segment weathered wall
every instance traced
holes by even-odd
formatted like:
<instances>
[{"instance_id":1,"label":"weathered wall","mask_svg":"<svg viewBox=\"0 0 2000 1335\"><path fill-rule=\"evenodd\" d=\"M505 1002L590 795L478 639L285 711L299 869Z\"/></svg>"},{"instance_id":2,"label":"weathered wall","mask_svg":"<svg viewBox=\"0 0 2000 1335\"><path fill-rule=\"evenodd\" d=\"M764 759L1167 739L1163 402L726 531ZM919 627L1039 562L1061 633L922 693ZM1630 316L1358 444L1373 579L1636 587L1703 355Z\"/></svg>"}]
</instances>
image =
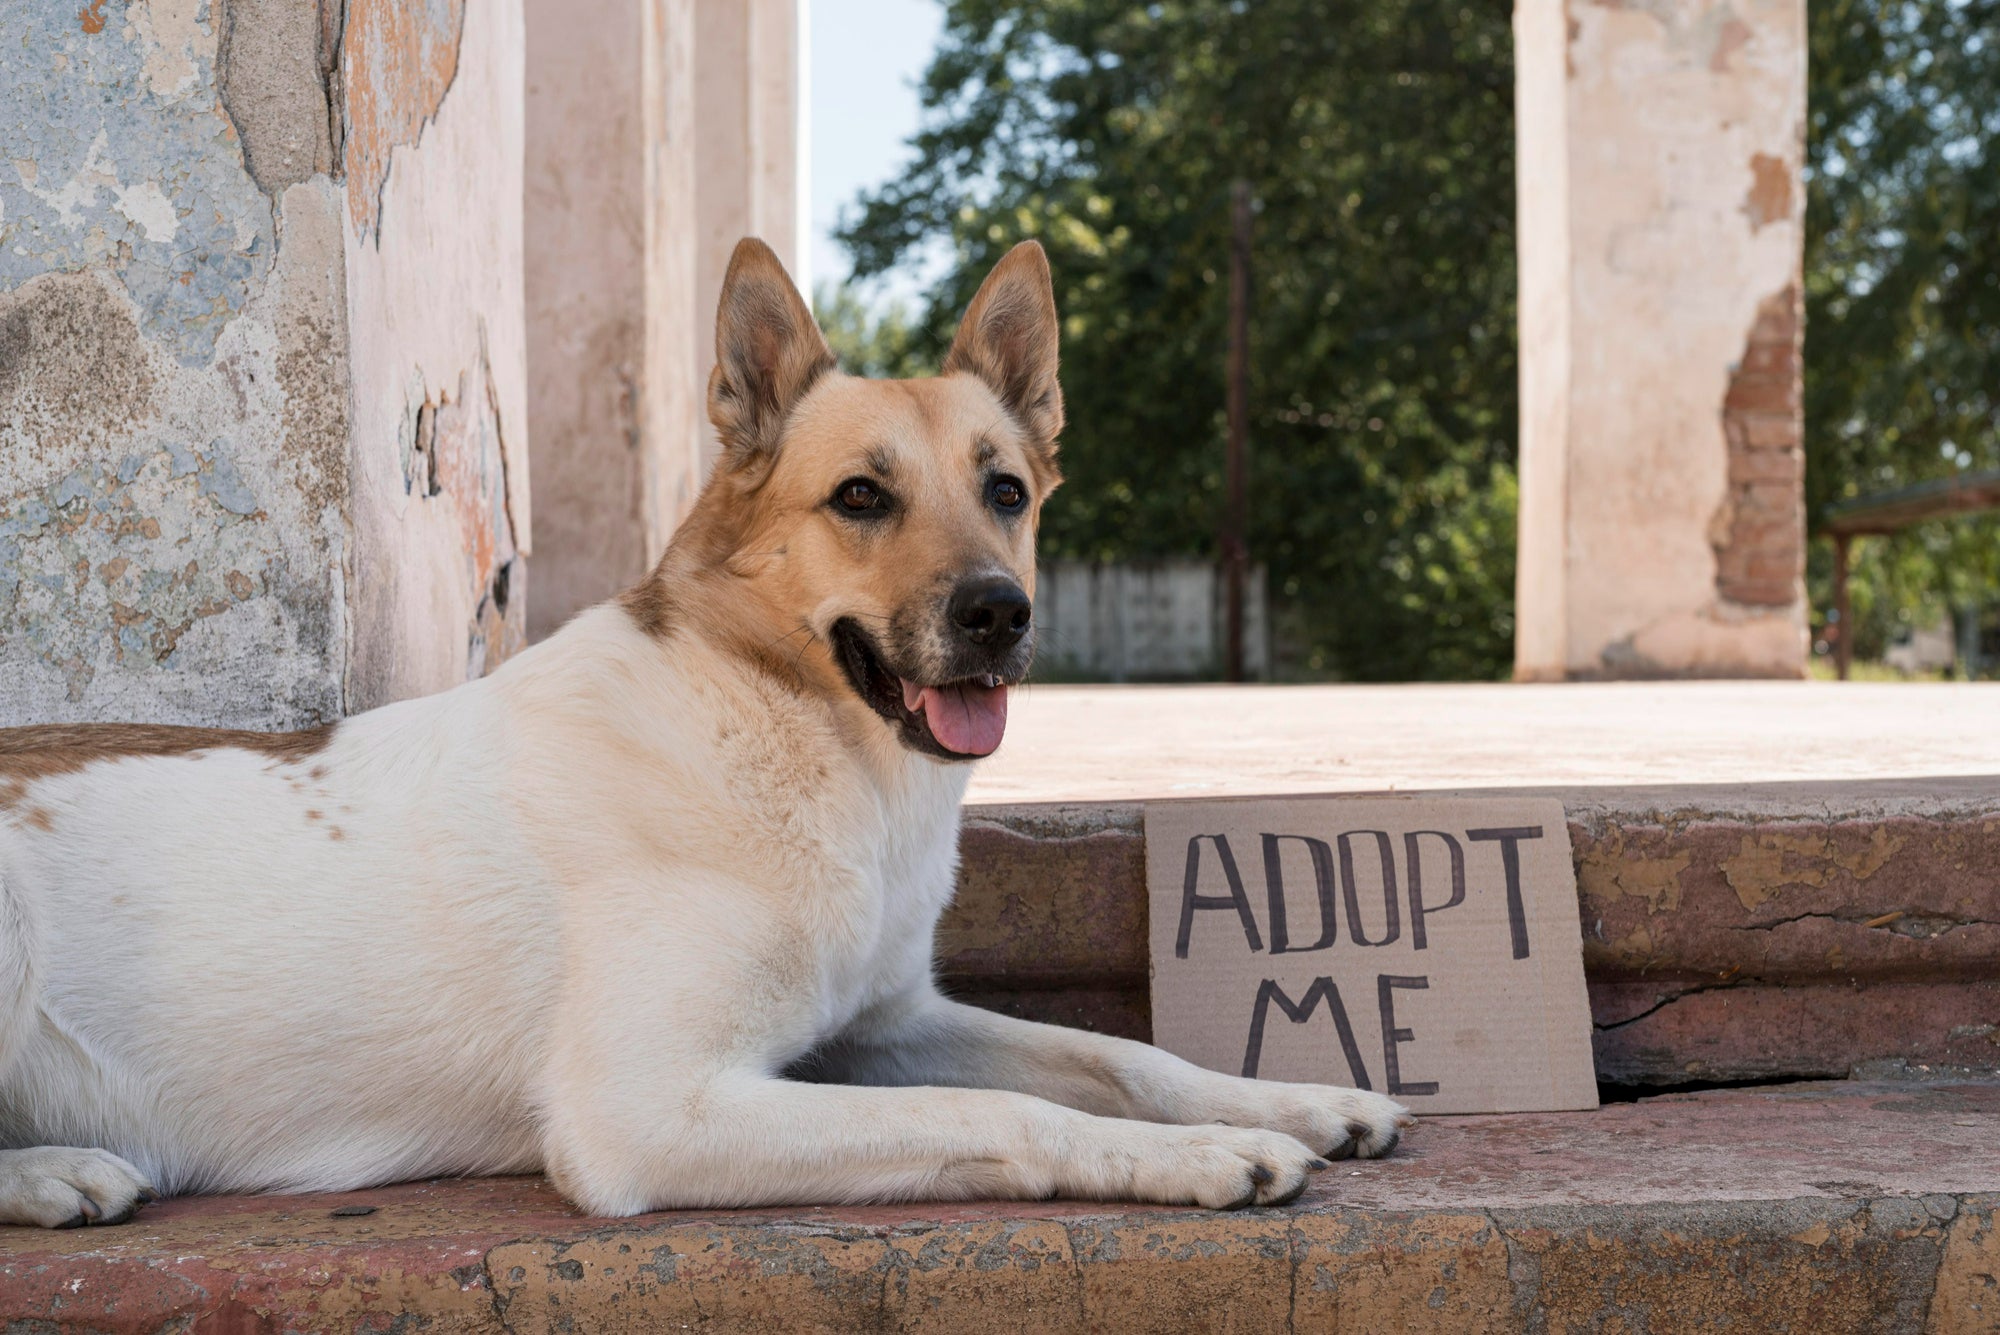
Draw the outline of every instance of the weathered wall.
<instances>
[{"instance_id":1,"label":"weathered wall","mask_svg":"<svg viewBox=\"0 0 2000 1335\"><path fill-rule=\"evenodd\" d=\"M229 29L225 10L197 0L120 5L10 0L0 18L0 504L0 722L117 717L286 727L338 714L343 706L347 407L340 198L322 170L328 132L316 10L295 40L301 60L244 65L257 43L218 41Z\"/></svg>"},{"instance_id":2,"label":"weathered wall","mask_svg":"<svg viewBox=\"0 0 2000 1335\"><path fill-rule=\"evenodd\" d=\"M536 441L534 468L542 531L530 631L538 637L634 579L655 561L704 480L715 444L702 407L713 348L713 312L729 255L742 235L761 235L790 263L796 256L798 38L796 0L648 0L638 8L611 0L529 0L527 191L527 277L532 373L529 408Z\"/></svg>"},{"instance_id":3,"label":"weathered wall","mask_svg":"<svg viewBox=\"0 0 2000 1335\"><path fill-rule=\"evenodd\" d=\"M1807 645L1799 433L1797 304L1803 227L1804 13L1802 0L1521 0L1516 10L1522 396L1522 510L1516 675L1527 678L1687 675L1802 676Z\"/></svg>"},{"instance_id":4,"label":"weathered wall","mask_svg":"<svg viewBox=\"0 0 2000 1335\"><path fill-rule=\"evenodd\" d=\"M512 178L498 88L518 75L519 33L507 0L473 0L467 35L498 32L461 60L455 21L411 20L446 32L460 84L486 89L480 129L489 160L460 173L448 208L412 195L432 152L425 129L445 91L364 42L398 24L371 24L372 0L149 0L9 0L0 16L0 558L0 723L117 718L278 728L307 724L459 679L483 665L465 646L481 626L459 552L449 565L369 517L388 465L405 477L397 433L383 429L374 389L385 375L464 404L477 386L478 411L439 415L445 483L455 467L486 482L509 452L520 464L509 542L525 546L525 476L518 280L509 306L507 244L518 245L518 113ZM433 301L455 304L475 335L439 352L404 332ZM439 633L459 645L445 671L378 672L376 658L433 662L412 647ZM441 251L459 256L448 281L388 293ZM402 620L383 607L381 567L398 570L389 596ZM507 642L504 617L486 635Z\"/></svg>"},{"instance_id":5,"label":"weathered wall","mask_svg":"<svg viewBox=\"0 0 2000 1335\"><path fill-rule=\"evenodd\" d=\"M353 641L345 685L355 708L433 692L484 673L525 641L529 468L522 260L523 24L520 0L349 0L341 59L349 117L346 151L348 310L353 339Z\"/></svg>"}]
</instances>

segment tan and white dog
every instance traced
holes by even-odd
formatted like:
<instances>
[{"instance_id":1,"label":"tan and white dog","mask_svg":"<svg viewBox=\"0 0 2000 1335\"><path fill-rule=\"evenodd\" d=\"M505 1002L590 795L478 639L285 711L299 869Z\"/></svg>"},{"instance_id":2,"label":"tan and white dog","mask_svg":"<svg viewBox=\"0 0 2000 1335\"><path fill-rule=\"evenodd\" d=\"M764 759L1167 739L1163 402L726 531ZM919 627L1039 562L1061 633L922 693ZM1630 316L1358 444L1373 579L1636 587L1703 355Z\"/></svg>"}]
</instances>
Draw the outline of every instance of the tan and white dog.
<instances>
[{"instance_id":1,"label":"tan and white dog","mask_svg":"<svg viewBox=\"0 0 2000 1335\"><path fill-rule=\"evenodd\" d=\"M945 1000L931 979L932 931L953 890L965 762L1000 744L1009 689L1029 668L1037 511L1058 480L1057 314L1041 248L1015 247L979 290L939 378L881 383L842 375L784 269L761 242L741 243L725 281L708 403L725 451L697 507L650 578L479 681L301 734L269 735L113 725L0 730L0 1147L0 1222L58 1226L122 1221L154 1193L347 1189L421 1176L546 1171L583 1210L617 1216L659 1208L1060 1195L1225 1207L1290 1201L1327 1158L1387 1153L1408 1118L1376 1094L1215 1075L1143 1044L1016 1020Z\"/></svg>"}]
</instances>

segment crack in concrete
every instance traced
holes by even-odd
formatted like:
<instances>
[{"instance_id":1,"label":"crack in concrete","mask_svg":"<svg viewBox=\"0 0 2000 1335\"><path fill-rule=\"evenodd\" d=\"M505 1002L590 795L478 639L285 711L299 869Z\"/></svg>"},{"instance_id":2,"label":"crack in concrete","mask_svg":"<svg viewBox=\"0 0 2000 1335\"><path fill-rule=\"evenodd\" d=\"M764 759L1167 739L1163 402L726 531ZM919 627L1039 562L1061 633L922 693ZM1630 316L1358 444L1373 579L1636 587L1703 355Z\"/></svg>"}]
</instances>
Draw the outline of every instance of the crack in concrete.
<instances>
[{"instance_id":1,"label":"crack in concrete","mask_svg":"<svg viewBox=\"0 0 2000 1335\"><path fill-rule=\"evenodd\" d=\"M1647 1018L1679 1001L1701 993L1722 990L1731 990L1755 980L1745 978L1713 983L1692 983L1680 991L1659 1001L1641 1012L1621 1020L1605 1023L1593 1022L1593 1032L1606 1033L1625 1028Z\"/></svg>"},{"instance_id":2,"label":"crack in concrete","mask_svg":"<svg viewBox=\"0 0 2000 1335\"><path fill-rule=\"evenodd\" d=\"M1807 921L1824 921L1888 932L1914 940L1929 940L1963 927L1976 926L2000 926L2000 921L1959 915L1932 913L1915 913L1902 910L1879 911L1856 908L1838 912L1810 911L1766 922L1726 926L1731 931L1772 931L1780 927Z\"/></svg>"}]
</instances>

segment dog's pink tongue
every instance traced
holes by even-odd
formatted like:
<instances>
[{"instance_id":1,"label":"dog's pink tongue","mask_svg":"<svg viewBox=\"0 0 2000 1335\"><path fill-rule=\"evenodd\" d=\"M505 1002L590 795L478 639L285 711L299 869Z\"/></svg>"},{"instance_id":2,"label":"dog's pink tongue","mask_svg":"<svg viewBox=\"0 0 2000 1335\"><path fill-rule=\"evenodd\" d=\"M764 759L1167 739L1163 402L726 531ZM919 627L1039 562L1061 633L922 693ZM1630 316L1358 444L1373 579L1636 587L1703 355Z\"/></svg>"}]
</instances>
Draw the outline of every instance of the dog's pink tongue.
<instances>
[{"instance_id":1,"label":"dog's pink tongue","mask_svg":"<svg viewBox=\"0 0 2000 1335\"><path fill-rule=\"evenodd\" d=\"M920 692L921 708L932 735L945 748L964 755L986 756L996 750L1001 743L1006 728L1008 687L1004 685L988 687L974 683L962 682L944 687L924 687ZM906 699L911 691L905 683Z\"/></svg>"}]
</instances>

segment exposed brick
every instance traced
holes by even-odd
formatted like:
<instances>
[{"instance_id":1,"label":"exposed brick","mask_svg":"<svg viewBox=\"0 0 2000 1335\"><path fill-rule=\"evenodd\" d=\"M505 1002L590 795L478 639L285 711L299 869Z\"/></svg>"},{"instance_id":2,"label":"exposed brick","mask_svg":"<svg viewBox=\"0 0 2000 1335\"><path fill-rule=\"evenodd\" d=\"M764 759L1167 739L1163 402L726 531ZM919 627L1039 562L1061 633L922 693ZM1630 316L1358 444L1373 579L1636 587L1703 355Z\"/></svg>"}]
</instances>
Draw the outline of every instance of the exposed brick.
<instances>
[{"instance_id":1,"label":"exposed brick","mask_svg":"<svg viewBox=\"0 0 2000 1335\"><path fill-rule=\"evenodd\" d=\"M1802 427L1798 418L1771 414L1746 414L1740 416L1745 441L1750 449L1788 449L1797 447L1801 439Z\"/></svg>"},{"instance_id":2,"label":"exposed brick","mask_svg":"<svg viewBox=\"0 0 2000 1335\"><path fill-rule=\"evenodd\" d=\"M1721 411L1729 463L1730 494L1716 523L1724 532L1716 544L1718 594L1732 603L1764 607L1789 607L1802 595L1805 538L1801 508L1803 476L1799 299L1796 287L1790 286L1761 303L1741 360L1726 391Z\"/></svg>"},{"instance_id":3,"label":"exposed brick","mask_svg":"<svg viewBox=\"0 0 2000 1335\"><path fill-rule=\"evenodd\" d=\"M1758 376L1777 373L1789 376L1797 373L1799 362L1798 354L1789 340L1774 342L1756 342L1753 331L1752 341L1746 345L1745 354L1737 369L1740 375Z\"/></svg>"},{"instance_id":4,"label":"exposed brick","mask_svg":"<svg viewBox=\"0 0 2000 1335\"><path fill-rule=\"evenodd\" d=\"M1725 410L1759 413L1789 414L1796 410L1800 403L1797 367L1788 367L1784 373L1776 374L1739 373L1732 381L1725 399Z\"/></svg>"},{"instance_id":5,"label":"exposed brick","mask_svg":"<svg viewBox=\"0 0 2000 1335\"><path fill-rule=\"evenodd\" d=\"M1795 451L1785 450L1743 448L1731 450L1729 479L1733 483L1780 483L1792 488L1794 497L1803 474L1803 455Z\"/></svg>"}]
</instances>

